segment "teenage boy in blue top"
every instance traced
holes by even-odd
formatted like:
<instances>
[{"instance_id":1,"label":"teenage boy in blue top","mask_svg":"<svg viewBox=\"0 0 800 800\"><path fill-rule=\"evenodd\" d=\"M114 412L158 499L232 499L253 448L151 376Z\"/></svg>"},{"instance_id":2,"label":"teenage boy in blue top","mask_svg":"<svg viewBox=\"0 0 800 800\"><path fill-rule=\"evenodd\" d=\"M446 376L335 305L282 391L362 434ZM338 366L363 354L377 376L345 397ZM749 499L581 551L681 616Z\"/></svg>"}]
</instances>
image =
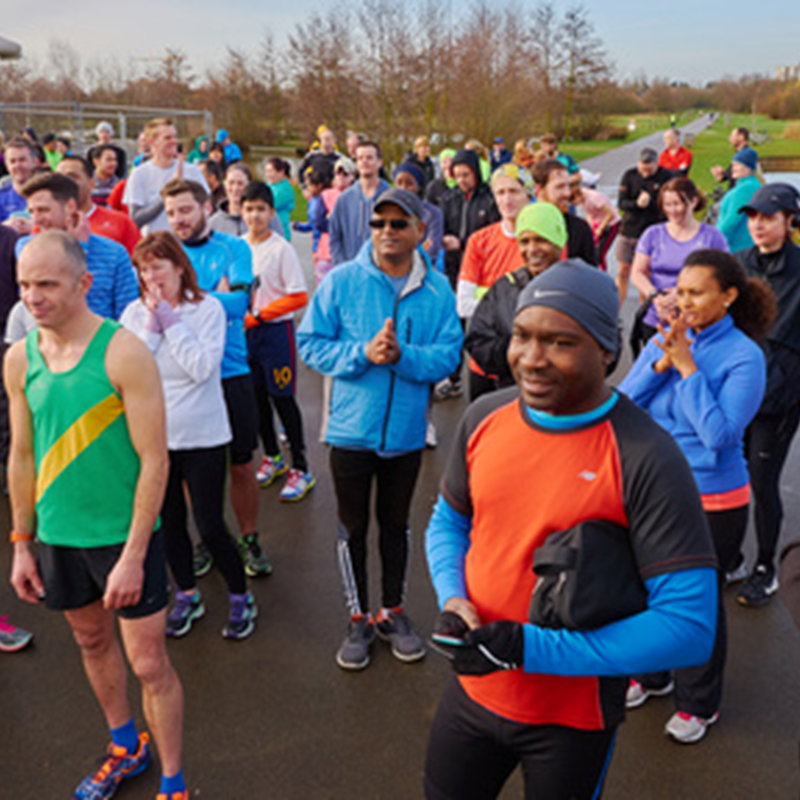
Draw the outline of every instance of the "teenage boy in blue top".
<instances>
[{"instance_id":1,"label":"teenage boy in blue top","mask_svg":"<svg viewBox=\"0 0 800 800\"><path fill-rule=\"evenodd\" d=\"M331 445L330 462L337 499L338 527L338 556L350 612L350 630L336 656L340 668L353 670L366 668L376 633L390 642L393 654L403 662L418 661L426 652L403 609L409 543L408 514L425 442L427 405L431 385L452 371L458 360L463 339L453 296L445 277L435 272L419 245L424 237L422 200L404 189L393 189L382 194L371 214L371 241L365 243L355 259L332 270L321 283L297 334L300 355L311 368L334 378L326 442ZM378 520L382 569L382 607L376 622L369 611L367 564L367 534L370 517L370 497L373 480L377 483L376 516Z\"/></svg>"}]
</instances>

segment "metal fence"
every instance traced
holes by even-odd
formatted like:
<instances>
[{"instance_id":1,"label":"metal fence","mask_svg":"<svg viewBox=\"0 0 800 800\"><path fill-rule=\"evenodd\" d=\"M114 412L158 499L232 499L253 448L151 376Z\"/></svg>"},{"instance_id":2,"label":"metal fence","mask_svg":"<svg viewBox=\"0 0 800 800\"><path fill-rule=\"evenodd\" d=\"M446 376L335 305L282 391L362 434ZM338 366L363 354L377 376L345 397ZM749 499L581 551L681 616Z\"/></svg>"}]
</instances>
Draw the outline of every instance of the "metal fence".
<instances>
[{"instance_id":1,"label":"metal fence","mask_svg":"<svg viewBox=\"0 0 800 800\"><path fill-rule=\"evenodd\" d=\"M70 102L20 102L15 103L0 103L0 130L8 136L15 134L23 128L31 126L39 131L52 131L58 133L68 133L73 145L73 151L82 154L94 141L94 129L100 121L107 120L115 127L116 141L130 153L135 151L138 134L146 121L155 117L171 117L178 127L180 136L193 137L202 134L213 138L213 116L210 110L192 110Z\"/></svg>"}]
</instances>

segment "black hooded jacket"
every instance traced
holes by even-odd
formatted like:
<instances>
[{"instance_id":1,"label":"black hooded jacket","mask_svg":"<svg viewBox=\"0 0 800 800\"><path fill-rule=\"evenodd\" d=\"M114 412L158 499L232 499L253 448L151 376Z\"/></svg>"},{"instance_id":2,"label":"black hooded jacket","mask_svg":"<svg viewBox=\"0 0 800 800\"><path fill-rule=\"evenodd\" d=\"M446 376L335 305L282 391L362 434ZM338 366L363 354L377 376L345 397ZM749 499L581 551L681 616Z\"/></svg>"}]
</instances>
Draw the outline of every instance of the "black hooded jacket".
<instances>
[{"instance_id":1,"label":"black hooded jacket","mask_svg":"<svg viewBox=\"0 0 800 800\"><path fill-rule=\"evenodd\" d=\"M461 241L461 250L445 250L445 271L455 289L456 283L466 243L470 235L481 228L499 221L500 215L489 185L483 182L478 154L470 150L459 150L453 160L452 166L466 165L474 172L477 181L475 189L467 196L458 186L451 188L440 204L444 215L444 235L456 236Z\"/></svg>"}]
</instances>

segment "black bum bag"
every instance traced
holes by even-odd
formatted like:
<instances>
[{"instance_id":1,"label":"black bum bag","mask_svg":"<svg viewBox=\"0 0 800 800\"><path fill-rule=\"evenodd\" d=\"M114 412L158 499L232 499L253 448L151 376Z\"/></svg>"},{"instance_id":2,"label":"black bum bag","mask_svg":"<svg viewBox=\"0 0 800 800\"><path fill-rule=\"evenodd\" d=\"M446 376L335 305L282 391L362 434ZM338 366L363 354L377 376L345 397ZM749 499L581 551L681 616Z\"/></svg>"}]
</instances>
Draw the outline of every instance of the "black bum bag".
<instances>
[{"instance_id":1,"label":"black bum bag","mask_svg":"<svg viewBox=\"0 0 800 800\"><path fill-rule=\"evenodd\" d=\"M638 613L647 608L647 592L639 573L630 541L629 529L606 520L587 520L566 530L552 533L534 553L533 570L538 577L530 601L529 619L533 624L546 628L578 630L591 630Z\"/></svg>"}]
</instances>

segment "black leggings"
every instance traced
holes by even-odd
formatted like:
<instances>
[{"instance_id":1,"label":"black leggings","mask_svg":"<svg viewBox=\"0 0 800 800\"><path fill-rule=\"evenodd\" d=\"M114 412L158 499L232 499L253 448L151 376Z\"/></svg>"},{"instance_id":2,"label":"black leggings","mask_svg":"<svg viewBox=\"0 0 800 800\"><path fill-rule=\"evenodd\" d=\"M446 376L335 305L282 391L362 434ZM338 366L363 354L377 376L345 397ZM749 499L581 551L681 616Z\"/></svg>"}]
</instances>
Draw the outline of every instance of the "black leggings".
<instances>
[{"instance_id":1,"label":"black leggings","mask_svg":"<svg viewBox=\"0 0 800 800\"><path fill-rule=\"evenodd\" d=\"M170 470L161 517L168 562L178 588L182 591L192 591L196 585L193 567L193 551L187 525L187 512L184 483L188 489L195 521L201 537L215 561L231 593L242 594L246 591L246 582L242 561L236 545L224 523L223 499L227 466L226 461L227 444L222 446L169 452Z\"/></svg>"},{"instance_id":2,"label":"black leggings","mask_svg":"<svg viewBox=\"0 0 800 800\"><path fill-rule=\"evenodd\" d=\"M529 725L502 718L488 711L468 697L454 676L447 685L433 722L427 750L425 769L425 796L427 800L491 800L499 795L504 784L518 764L522 766L526 800L599 800L613 749L615 729L588 731L556 725Z\"/></svg>"},{"instance_id":3,"label":"black leggings","mask_svg":"<svg viewBox=\"0 0 800 800\"><path fill-rule=\"evenodd\" d=\"M783 519L783 507L780 494L780 478L792 442L800 422L800 403L781 414L758 414L748 427L745 439L746 451L753 494L754 516L758 547L757 563L773 566Z\"/></svg>"},{"instance_id":4,"label":"black leggings","mask_svg":"<svg viewBox=\"0 0 800 800\"><path fill-rule=\"evenodd\" d=\"M392 458L383 458L373 451L359 451L331 447L330 464L337 499L338 525L337 554L350 614L369 612L367 568L367 535L369 526L372 484L374 479L377 485L376 514L379 530L379 547L382 569L382 604L386 609L401 606L404 600L405 582L409 550L408 515L421 461L421 451L416 451Z\"/></svg>"},{"instance_id":5,"label":"black leggings","mask_svg":"<svg viewBox=\"0 0 800 800\"><path fill-rule=\"evenodd\" d=\"M274 456L281 451L277 440L273 416L273 405L285 429L291 453L293 468L307 473L308 468L305 452L304 434L301 415L298 405L294 396L270 396L264 387L260 387L256 393L259 415L259 428L265 455Z\"/></svg>"},{"instance_id":6,"label":"black leggings","mask_svg":"<svg viewBox=\"0 0 800 800\"><path fill-rule=\"evenodd\" d=\"M736 568L742 543L746 532L749 507L744 506L732 509L706 513L718 562L718 590L717 631L711 658L704 665L674 670L676 710L708 719L719 711L722 697L724 671L727 648L727 631L724 601L724 575ZM658 672L638 678L644 687L654 688L665 686L670 680L670 672Z\"/></svg>"}]
</instances>

